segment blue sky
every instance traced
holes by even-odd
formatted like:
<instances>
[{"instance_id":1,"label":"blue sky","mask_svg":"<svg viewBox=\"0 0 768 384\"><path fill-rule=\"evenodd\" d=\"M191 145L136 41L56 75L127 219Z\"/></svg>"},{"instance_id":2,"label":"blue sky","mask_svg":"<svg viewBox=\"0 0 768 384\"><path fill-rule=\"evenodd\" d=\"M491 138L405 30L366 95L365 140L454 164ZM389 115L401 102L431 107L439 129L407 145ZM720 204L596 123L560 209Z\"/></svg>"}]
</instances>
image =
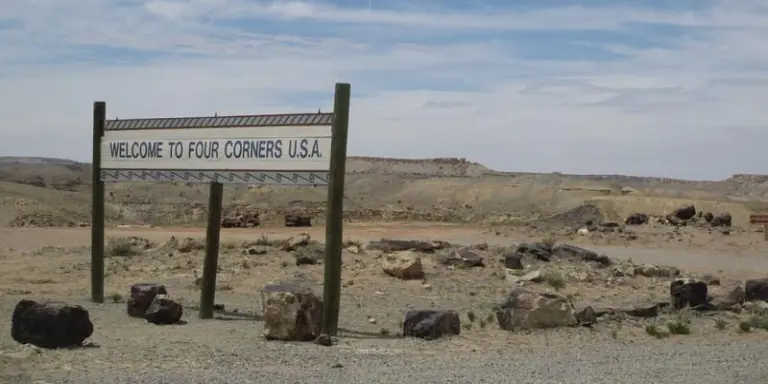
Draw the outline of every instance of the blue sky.
<instances>
[{"instance_id":1,"label":"blue sky","mask_svg":"<svg viewBox=\"0 0 768 384\"><path fill-rule=\"evenodd\" d=\"M764 145L768 145L768 114L764 113L768 92L768 3L764 0L521 0L354 0L276 1L236 0L3 0L0 15L0 155L62 157L88 161L90 153L90 114L93 100L106 100L109 117L149 117L315 111L331 109L334 81L351 82L353 90L349 150L354 155L398 157L464 157L501 170L577 173L618 173L706 179L721 179L733 173L768 173Z\"/></svg>"}]
</instances>

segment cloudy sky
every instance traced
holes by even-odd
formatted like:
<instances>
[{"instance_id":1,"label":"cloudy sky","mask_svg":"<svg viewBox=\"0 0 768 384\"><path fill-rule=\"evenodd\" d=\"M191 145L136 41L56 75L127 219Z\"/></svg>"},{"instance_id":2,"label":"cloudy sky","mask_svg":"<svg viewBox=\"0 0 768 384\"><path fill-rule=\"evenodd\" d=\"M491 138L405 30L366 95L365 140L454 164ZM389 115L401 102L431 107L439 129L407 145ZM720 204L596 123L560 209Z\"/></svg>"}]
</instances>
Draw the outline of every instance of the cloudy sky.
<instances>
[{"instance_id":1,"label":"cloudy sky","mask_svg":"<svg viewBox=\"0 0 768 384\"><path fill-rule=\"evenodd\" d=\"M768 0L276 0L0 0L0 155L61 157L89 161L92 101L106 100L109 118L248 114L331 110L334 82L352 83L349 155L400 157L464 157L500 170L578 173L610 173L716 179L735 173L768 173Z\"/></svg>"}]
</instances>

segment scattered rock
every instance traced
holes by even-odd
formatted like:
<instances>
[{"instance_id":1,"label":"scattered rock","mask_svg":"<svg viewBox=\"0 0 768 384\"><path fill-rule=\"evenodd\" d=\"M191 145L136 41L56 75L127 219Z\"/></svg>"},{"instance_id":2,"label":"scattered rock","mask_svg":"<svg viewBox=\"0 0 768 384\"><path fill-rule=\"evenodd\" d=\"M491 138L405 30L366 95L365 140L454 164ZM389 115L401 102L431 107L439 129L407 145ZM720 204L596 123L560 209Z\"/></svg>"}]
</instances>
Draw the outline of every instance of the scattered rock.
<instances>
[{"instance_id":1,"label":"scattered rock","mask_svg":"<svg viewBox=\"0 0 768 384\"><path fill-rule=\"evenodd\" d=\"M264 255L268 253L268 250L263 247L257 247L259 246L255 247L247 247L249 248L243 250L245 254L252 255Z\"/></svg>"},{"instance_id":2,"label":"scattered rock","mask_svg":"<svg viewBox=\"0 0 768 384\"><path fill-rule=\"evenodd\" d=\"M762 278L760 279L750 279L745 282L745 299L748 301L760 300L764 301L768 301L768 278Z\"/></svg>"},{"instance_id":3,"label":"scattered rock","mask_svg":"<svg viewBox=\"0 0 768 384\"><path fill-rule=\"evenodd\" d=\"M522 256L531 256L539 260L547 262L551 260L552 254L552 248L546 244L540 243L523 243L518 246L515 252Z\"/></svg>"},{"instance_id":4,"label":"scattered rock","mask_svg":"<svg viewBox=\"0 0 768 384\"><path fill-rule=\"evenodd\" d=\"M556 255L580 259L587 262L594 262L604 266L609 266L613 264L613 261L605 255L600 255L593 251L577 246L566 244L559 244L554 247L552 251Z\"/></svg>"},{"instance_id":5,"label":"scattered rock","mask_svg":"<svg viewBox=\"0 0 768 384\"><path fill-rule=\"evenodd\" d=\"M679 278L674 280L670 284L670 294L673 307L678 310L687 307L696 308L701 306L705 306L709 303L707 285L705 282L688 278Z\"/></svg>"},{"instance_id":6,"label":"scattered rock","mask_svg":"<svg viewBox=\"0 0 768 384\"><path fill-rule=\"evenodd\" d=\"M407 280L412 279L420 279L424 277L424 272L421 260L421 256L417 253L413 251L402 251L395 254L390 254L385 257L382 262L382 265L384 272L392 276Z\"/></svg>"},{"instance_id":7,"label":"scattered rock","mask_svg":"<svg viewBox=\"0 0 768 384\"><path fill-rule=\"evenodd\" d=\"M680 270L675 267L669 266L662 266L651 264L644 264L642 265L634 266L633 273L634 275L638 275L646 277L675 277L680 275Z\"/></svg>"},{"instance_id":8,"label":"scattered rock","mask_svg":"<svg viewBox=\"0 0 768 384\"><path fill-rule=\"evenodd\" d=\"M708 213L704 213L702 216L707 223L711 223L714 218L714 215L710 212L706 212ZM701 213L700 211L699 213Z\"/></svg>"},{"instance_id":9,"label":"scattered rock","mask_svg":"<svg viewBox=\"0 0 768 384\"><path fill-rule=\"evenodd\" d=\"M205 241L203 240L188 237L179 242L178 251L181 253L189 253L193 251L205 249Z\"/></svg>"},{"instance_id":10,"label":"scattered rock","mask_svg":"<svg viewBox=\"0 0 768 384\"><path fill-rule=\"evenodd\" d=\"M23 298L15 307L12 316L12 326L11 335L14 340L22 344L30 344L43 348L58 348L78 346L91 336L94 329L87 310L81 306L58 302L39 302Z\"/></svg>"},{"instance_id":11,"label":"scattered rock","mask_svg":"<svg viewBox=\"0 0 768 384\"><path fill-rule=\"evenodd\" d=\"M513 331L526 329L547 328L561 326L572 326L577 324L575 309L566 297L551 293L536 293L520 289L516 289L510 293L505 301L496 312L497 321L502 329Z\"/></svg>"},{"instance_id":12,"label":"scattered rock","mask_svg":"<svg viewBox=\"0 0 768 384\"><path fill-rule=\"evenodd\" d=\"M267 340L299 341L312 341L320 336L320 328L322 316L322 300L315 295L310 289L291 284L267 285L262 292L265 334L264 335Z\"/></svg>"},{"instance_id":13,"label":"scattered rock","mask_svg":"<svg viewBox=\"0 0 768 384\"><path fill-rule=\"evenodd\" d=\"M441 250L445 248L449 245L447 242L429 241L381 239L380 241L375 241L367 244L366 248L369 250L378 250L386 252L415 251L427 253L432 253L437 250Z\"/></svg>"},{"instance_id":14,"label":"scattered rock","mask_svg":"<svg viewBox=\"0 0 768 384\"><path fill-rule=\"evenodd\" d=\"M460 334L461 327L459 314L455 311L451 310L410 310L405 314L402 328L404 336L420 338L427 340L432 340L447 336Z\"/></svg>"},{"instance_id":15,"label":"scattered rock","mask_svg":"<svg viewBox=\"0 0 768 384\"><path fill-rule=\"evenodd\" d=\"M163 294L160 294L155 296L145 313L145 318L148 322L159 325L163 325L176 324L180 323L183 313L183 309L182 305Z\"/></svg>"},{"instance_id":16,"label":"scattered rock","mask_svg":"<svg viewBox=\"0 0 768 384\"><path fill-rule=\"evenodd\" d=\"M683 221L690 220L696 216L696 210L694 205L690 204L677 209L671 213L671 216Z\"/></svg>"},{"instance_id":17,"label":"scattered rock","mask_svg":"<svg viewBox=\"0 0 768 384\"><path fill-rule=\"evenodd\" d=\"M643 225L648 223L649 221L649 216L645 214L641 213L633 213L628 216L625 220L625 224L628 225Z\"/></svg>"},{"instance_id":18,"label":"scattered rock","mask_svg":"<svg viewBox=\"0 0 768 384\"><path fill-rule=\"evenodd\" d=\"M734 287L727 292L729 293L722 295L715 295L710 298L710 303L716 310L729 310L738 312L741 308L741 305L745 303L746 297L745 291L743 287L739 285Z\"/></svg>"},{"instance_id":19,"label":"scattered rock","mask_svg":"<svg viewBox=\"0 0 768 384\"><path fill-rule=\"evenodd\" d=\"M313 265L320 264L324 260L325 254L325 246L322 244L313 244L296 250L294 254L296 261L295 261L297 266L302 265Z\"/></svg>"},{"instance_id":20,"label":"scattered rock","mask_svg":"<svg viewBox=\"0 0 768 384\"><path fill-rule=\"evenodd\" d=\"M594 325L597 321L597 315L595 311L591 306L588 306L576 314L576 319L578 324L584 326L590 326Z\"/></svg>"},{"instance_id":21,"label":"scattered rock","mask_svg":"<svg viewBox=\"0 0 768 384\"><path fill-rule=\"evenodd\" d=\"M528 272L523 275L519 277L519 281L527 281L535 283L540 283L545 280L544 279L543 274L541 270L535 270Z\"/></svg>"},{"instance_id":22,"label":"scattered rock","mask_svg":"<svg viewBox=\"0 0 768 384\"><path fill-rule=\"evenodd\" d=\"M303 233L297 236L292 236L285 240L281 246L281 251L291 252L295 250L300 247L305 247L310 244L311 240L310 234Z\"/></svg>"},{"instance_id":23,"label":"scattered rock","mask_svg":"<svg viewBox=\"0 0 768 384\"><path fill-rule=\"evenodd\" d=\"M522 255L518 253L514 252L507 252L504 256L504 266L509 269L520 270L524 269L522 261Z\"/></svg>"},{"instance_id":24,"label":"scattered rock","mask_svg":"<svg viewBox=\"0 0 768 384\"><path fill-rule=\"evenodd\" d=\"M292 214L285 214L284 219L284 223L285 227L311 227L311 216L307 214L303 213L294 213Z\"/></svg>"},{"instance_id":25,"label":"scattered rock","mask_svg":"<svg viewBox=\"0 0 768 384\"><path fill-rule=\"evenodd\" d=\"M454 266L455 267L465 269L476 267L484 267L483 257L476 252L468 249L462 249L460 250L453 251L440 257L439 262L444 265Z\"/></svg>"},{"instance_id":26,"label":"scattered rock","mask_svg":"<svg viewBox=\"0 0 768 384\"><path fill-rule=\"evenodd\" d=\"M132 317L144 318L147 310L157 295L166 295L167 291L165 286L161 284L149 283L138 283L140 284L135 284L130 287L130 297L127 301L126 305L127 309L127 314Z\"/></svg>"},{"instance_id":27,"label":"scattered rock","mask_svg":"<svg viewBox=\"0 0 768 384\"><path fill-rule=\"evenodd\" d=\"M725 212L713 217L709 222L712 227L731 227L732 225L732 217L730 213Z\"/></svg>"}]
</instances>

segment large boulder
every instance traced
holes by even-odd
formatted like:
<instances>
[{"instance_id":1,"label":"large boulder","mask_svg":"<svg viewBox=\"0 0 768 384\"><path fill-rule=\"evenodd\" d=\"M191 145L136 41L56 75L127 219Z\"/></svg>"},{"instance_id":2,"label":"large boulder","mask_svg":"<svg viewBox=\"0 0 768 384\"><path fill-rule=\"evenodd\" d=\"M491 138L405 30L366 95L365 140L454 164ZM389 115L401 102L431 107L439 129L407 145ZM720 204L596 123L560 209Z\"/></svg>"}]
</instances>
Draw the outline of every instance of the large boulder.
<instances>
[{"instance_id":1,"label":"large boulder","mask_svg":"<svg viewBox=\"0 0 768 384\"><path fill-rule=\"evenodd\" d=\"M161 284L151 283L140 283L130 286L130 297L127 301L126 305L127 309L127 314L132 317L145 318L145 313L157 295L165 295L168 293L165 286Z\"/></svg>"},{"instance_id":2,"label":"large boulder","mask_svg":"<svg viewBox=\"0 0 768 384\"><path fill-rule=\"evenodd\" d=\"M678 310L686 307L690 307L694 308L702 306L706 306L709 302L708 297L708 288L706 282L688 278L679 278L674 280L670 284L670 294L673 307Z\"/></svg>"},{"instance_id":3,"label":"large boulder","mask_svg":"<svg viewBox=\"0 0 768 384\"><path fill-rule=\"evenodd\" d=\"M726 212L713 217L709 222L711 226L716 227L732 227L732 217L730 213Z\"/></svg>"},{"instance_id":4,"label":"large boulder","mask_svg":"<svg viewBox=\"0 0 768 384\"><path fill-rule=\"evenodd\" d=\"M387 255L382 262L382 267L385 273L405 280L416 279L420 279L424 277L424 272L421 260L421 256L417 253L413 251L402 251L397 253Z\"/></svg>"},{"instance_id":5,"label":"large boulder","mask_svg":"<svg viewBox=\"0 0 768 384\"><path fill-rule=\"evenodd\" d=\"M641 213L631 213L625 220L625 224L628 225L640 225L647 224L649 221L649 216L645 214Z\"/></svg>"},{"instance_id":6,"label":"large boulder","mask_svg":"<svg viewBox=\"0 0 768 384\"><path fill-rule=\"evenodd\" d=\"M404 336L421 338L427 340L432 340L451 335L460 335L461 326L459 314L455 311L451 310L410 310L405 315L402 328Z\"/></svg>"},{"instance_id":7,"label":"large boulder","mask_svg":"<svg viewBox=\"0 0 768 384\"><path fill-rule=\"evenodd\" d=\"M546 244L542 243L523 243L518 246L515 252L523 256L530 256L536 259L543 261L550 261L552 256L552 247Z\"/></svg>"},{"instance_id":8,"label":"large boulder","mask_svg":"<svg viewBox=\"0 0 768 384\"><path fill-rule=\"evenodd\" d=\"M12 316L12 326L11 335L14 340L23 344L31 344L43 348L60 348L78 346L92 335L94 328L89 316L89 312L81 306L58 302L39 302L23 298L15 307Z\"/></svg>"},{"instance_id":9,"label":"large boulder","mask_svg":"<svg viewBox=\"0 0 768 384\"><path fill-rule=\"evenodd\" d=\"M176 324L180 323L183 312L183 308L181 304L164 295L156 295L146 311L144 317L148 322L159 325Z\"/></svg>"},{"instance_id":10,"label":"large boulder","mask_svg":"<svg viewBox=\"0 0 768 384\"><path fill-rule=\"evenodd\" d=\"M510 293L505 301L496 311L496 317L499 324L502 329L513 331L527 329L548 328L562 326L573 326L578 324L575 308L571 302L564 296L552 293L536 293L521 289L516 289Z\"/></svg>"},{"instance_id":11,"label":"large boulder","mask_svg":"<svg viewBox=\"0 0 768 384\"><path fill-rule=\"evenodd\" d=\"M292 284L276 284L266 286L262 292L263 307L265 330L264 336L268 340L299 341L312 341L320 335L320 331L322 316L322 300L313 293L311 289Z\"/></svg>"},{"instance_id":12,"label":"large boulder","mask_svg":"<svg viewBox=\"0 0 768 384\"><path fill-rule=\"evenodd\" d=\"M518 270L523 270L524 266L522 262L522 255L516 252L508 252L503 255L503 260L505 268L509 269Z\"/></svg>"},{"instance_id":13,"label":"large boulder","mask_svg":"<svg viewBox=\"0 0 768 384\"><path fill-rule=\"evenodd\" d=\"M594 262L604 266L609 266L613 264L611 259L604 255L600 255L592 250L568 244L560 244L555 246L551 251L558 256L579 259L588 262Z\"/></svg>"},{"instance_id":14,"label":"large boulder","mask_svg":"<svg viewBox=\"0 0 768 384\"><path fill-rule=\"evenodd\" d=\"M484 262L483 257L479 255L476 251L469 249L459 249L446 254L442 254L439 258L440 263L446 265L464 269L476 267L484 267Z\"/></svg>"},{"instance_id":15,"label":"large boulder","mask_svg":"<svg viewBox=\"0 0 768 384\"><path fill-rule=\"evenodd\" d=\"M685 221L692 219L696 216L696 210L694 205L690 204L690 205L683 206L675 210L669 215L680 220Z\"/></svg>"},{"instance_id":16,"label":"large boulder","mask_svg":"<svg viewBox=\"0 0 768 384\"><path fill-rule=\"evenodd\" d=\"M710 303L716 310L729 310L737 312L741 310L741 306L745 301L746 294L744 288L739 285L727 290L723 290L718 294L710 295Z\"/></svg>"},{"instance_id":17,"label":"large boulder","mask_svg":"<svg viewBox=\"0 0 768 384\"><path fill-rule=\"evenodd\" d=\"M762 278L760 279L750 279L745 282L745 297L747 301L756 301L754 300L768 301L768 278Z\"/></svg>"}]
</instances>

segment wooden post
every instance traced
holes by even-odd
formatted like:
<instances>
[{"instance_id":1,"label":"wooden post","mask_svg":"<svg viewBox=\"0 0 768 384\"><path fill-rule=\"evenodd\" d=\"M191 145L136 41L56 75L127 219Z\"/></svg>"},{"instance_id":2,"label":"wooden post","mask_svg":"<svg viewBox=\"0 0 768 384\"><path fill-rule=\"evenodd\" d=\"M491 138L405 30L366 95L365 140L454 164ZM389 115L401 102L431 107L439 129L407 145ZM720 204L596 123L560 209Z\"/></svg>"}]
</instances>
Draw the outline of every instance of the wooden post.
<instances>
[{"instance_id":1,"label":"wooden post","mask_svg":"<svg viewBox=\"0 0 768 384\"><path fill-rule=\"evenodd\" d=\"M764 233L764 241L768 241L768 223L767 223L763 225Z\"/></svg>"},{"instance_id":2,"label":"wooden post","mask_svg":"<svg viewBox=\"0 0 768 384\"><path fill-rule=\"evenodd\" d=\"M337 335L340 307L341 277L341 256L343 236L343 207L346 165L347 140L351 89L350 84L337 83L335 87L330 166L326 218L326 236L324 274L323 309L322 318L322 333L332 336Z\"/></svg>"},{"instance_id":3,"label":"wooden post","mask_svg":"<svg viewBox=\"0 0 768 384\"><path fill-rule=\"evenodd\" d=\"M220 235L223 195L223 184L214 182L210 184L208 218L205 248L205 255L202 278L199 314L199 319L209 319L213 318L213 310L215 298L219 243L220 243Z\"/></svg>"},{"instance_id":4,"label":"wooden post","mask_svg":"<svg viewBox=\"0 0 768 384\"><path fill-rule=\"evenodd\" d=\"M94 303L104 303L104 261L105 239L105 190L104 183L101 179L101 140L104 134L106 115L106 103L102 101L95 101L93 107L93 132L92 155L92 206L91 229L91 298Z\"/></svg>"}]
</instances>

